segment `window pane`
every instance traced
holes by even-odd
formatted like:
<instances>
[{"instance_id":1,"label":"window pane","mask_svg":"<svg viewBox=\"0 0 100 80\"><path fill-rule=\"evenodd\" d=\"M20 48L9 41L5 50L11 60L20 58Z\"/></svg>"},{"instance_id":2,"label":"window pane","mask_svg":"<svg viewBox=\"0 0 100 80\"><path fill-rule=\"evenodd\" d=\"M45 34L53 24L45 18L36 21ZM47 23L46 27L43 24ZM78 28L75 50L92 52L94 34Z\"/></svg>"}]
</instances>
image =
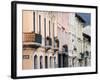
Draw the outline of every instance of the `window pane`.
<instances>
[{"instance_id":1,"label":"window pane","mask_svg":"<svg viewBox=\"0 0 100 80\"><path fill-rule=\"evenodd\" d=\"M50 69L52 66L52 57L50 57Z\"/></svg>"},{"instance_id":2,"label":"window pane","mask_svg":"<svg viewBox=\"0 0 100 80\"><path fill-rule=\"evenodd\" d=\"M35 32L35 12L33 12L33 32Z\"/></svg>"},{"instance_id":3,"label":"window pane","mask_svg":"<svg viewBox=\"0 0 100 80\"><path fill-rule=\"evenodd\" d=\"M44 57L40 56L40 69L43 68L43 58Z\"/></svg>"},{"instance_id":4,"label":"window pane","mask_svg":"<svg viewBox=\"0 0 100 80\"><path fill-rule=\"evenodd\" d=\"M56 57L54 57L54 66L56 69Z\"/></svg>"},{"instance_id":5,"label":"window pane","mask_svg":"<svg viewBox=\"0 0 100 80\"><path fill-rule=\"evenodd\" d=\"M46 39L46 18L44 18L44 36ZM45 44L46 46L46 42L45 40Z\"/></svg>"},{"instance_id":6,"label":"window pane","mask_svg":"<svg viewBox=\"0 0 100 80\"><path fill-rule=\"evenodd\" d=\"M48 58L49 57L45 56L45 68L48 68Z\"/></svg>"},{"instance_id":7,"label":"window pane","mask_svg":"<svg viewBox=\"0 0 100 80\"><path fill-rule=\"evenodd\" d=\"M37 55L35 55L34 58L34 69L37 69L38 68L37 61Z\"/></svg>"},{"instance_id":8,"label":"window pane","mask_svg":"<svg viewBox=\"0 0 100 80\"><path fill-rule=\"evenodd\" d=\"M49 22L49 38L51 34L50 33L50 19Z\"/></svg>"},{"instance_id":9,"label":"window pane","mask_svg":"<svg viewBox=\"0 0 100 80\"><path fill-rule=\"evenodd\" d=\"M39 15L39 34L41 34L41 15Z\"/></svg>"}]
</instances>

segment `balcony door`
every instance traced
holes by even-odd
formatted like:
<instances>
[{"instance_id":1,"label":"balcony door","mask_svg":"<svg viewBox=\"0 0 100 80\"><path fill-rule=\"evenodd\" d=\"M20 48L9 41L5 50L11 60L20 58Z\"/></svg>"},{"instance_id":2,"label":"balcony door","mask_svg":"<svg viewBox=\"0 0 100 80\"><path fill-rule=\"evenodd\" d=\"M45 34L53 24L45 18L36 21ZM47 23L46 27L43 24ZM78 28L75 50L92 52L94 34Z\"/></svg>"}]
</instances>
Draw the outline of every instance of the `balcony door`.
<instances>
[{"instance_id":1,"label":"balcony door","mask_svg":"<svg viewBox=\"0 0 100 80\"><path fill-rule=\"evenodd\" d=\"M38 59L36 54L34 57L34 69L37 69L38 67Z\"/></svg>"},{"instance_id":2,"label":"balcony door","mask_svg":"<svg viewBox=\"0 0 100 80\"><path fill-rule=\"evenodd\" d=\"M43 67L43 56L40 56L40 69L44 68Z\"/></svg>"},{"instance_id":3,"label":"balcony door","mask_svg":"<svg viewBox=\"0 0 100 80\"><path fill-rule=\"evenodd\" d=\"M68 67L68 47L69 46L65 45L62 47L64 48L63 59L63 67Z\"/></svg>"},{"instance_id":4,"label":"balcony door","mask_svg":"<svg viewBox=\"0 0 100 80\"><path fill-rule=\"evenodd\" d=\"M48 56L45 56L45 68L48 68Z\"/></svg>"}]
</instances>

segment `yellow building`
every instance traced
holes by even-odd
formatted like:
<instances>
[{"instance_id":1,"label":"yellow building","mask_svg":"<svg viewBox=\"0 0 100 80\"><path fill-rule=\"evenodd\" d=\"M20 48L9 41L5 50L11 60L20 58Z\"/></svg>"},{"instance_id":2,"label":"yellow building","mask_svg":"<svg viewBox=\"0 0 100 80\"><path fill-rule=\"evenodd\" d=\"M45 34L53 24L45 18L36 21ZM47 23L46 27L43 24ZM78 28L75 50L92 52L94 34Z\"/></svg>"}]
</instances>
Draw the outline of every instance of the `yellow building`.
<instances>
[{"instance_id":1,"label":"yellow building","mask_svg":"<svg viewBox=\"0 0 100 80\"><path fill-rule=\"evenodd\" d=\"M57 24L56 26L57 22L56 21L57 19L55 15L55 12L51 12L39 11L28 11L23 10L23 38L23 58L22 62L23 66L22 65L23 69L30 69L34 68L35 69L46 68L50 68L57 67L58 60L57 59L57 52L58 48L59 44L58 46L59 41L56 36L57 30L56 31ZM55 37L57 38L54 38Z\"/></svg>"}]
</instances>

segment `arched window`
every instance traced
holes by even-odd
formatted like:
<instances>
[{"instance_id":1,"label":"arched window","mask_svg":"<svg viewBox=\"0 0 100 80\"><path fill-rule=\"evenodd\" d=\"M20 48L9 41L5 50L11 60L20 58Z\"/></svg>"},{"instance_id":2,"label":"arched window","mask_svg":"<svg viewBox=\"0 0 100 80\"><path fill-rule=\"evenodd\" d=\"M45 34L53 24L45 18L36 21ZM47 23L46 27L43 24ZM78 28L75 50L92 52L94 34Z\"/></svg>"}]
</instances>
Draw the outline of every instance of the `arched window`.
<instances>
[{"instance_id":1,"label":"arched window","mask_svg":"<svg viewBox=\"0 0 100 80\"><path fill-rule=\"evenodd\" d=\"M37 55L35 55L34 58L34 69L37 69L38 67L38 66L37 63L38 65L37 61L38 63L37 59Z\"/></svg>"},{"instance_id":2,"label":"arched window","mask_svg":"<svg viewBox=\"0 0 100 80\"><path fill-rule=\"evenodd\" d=\"M45 56L45 68L48 68L48 58L49 57Z\"/></svg>"},{"instance_id":3,"label":"arched window","mask_svg":"<svg viewBox=\"0 0 100 80\"><path fill-rule=\"evenodd\" d=\"M43 56L40 56L40 69L43 68Z\"/></svg>"},{"instance_id":4,"label":"arched window","mask_svg":"<svg viewBox=\"0 0 100 80\"><path fill-rule=\"evenodd\" d=\"M52 68L52 57L50 55L50 68Z\"/></svg>"}]
</instances>

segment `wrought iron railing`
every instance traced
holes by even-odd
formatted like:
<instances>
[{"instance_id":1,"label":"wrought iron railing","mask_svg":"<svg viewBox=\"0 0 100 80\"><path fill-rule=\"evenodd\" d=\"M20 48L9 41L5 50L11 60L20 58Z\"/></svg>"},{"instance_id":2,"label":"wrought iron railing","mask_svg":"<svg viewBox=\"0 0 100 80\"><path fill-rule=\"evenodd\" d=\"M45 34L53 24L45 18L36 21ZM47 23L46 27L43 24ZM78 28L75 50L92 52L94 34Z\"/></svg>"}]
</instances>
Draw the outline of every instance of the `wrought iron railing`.
<instances>
[{"instance_id":1,"label":"wrought iron railing","mask_svg":"<svg viewBox=\"0 0 100 80\"><path fill-rule=\"evenodd\" d=\"M42 43L42 35L34 33L35 32L26 32L28 33L23 33L23 41L26 42L33 42Z\"/></svg>"}]
</instances>

